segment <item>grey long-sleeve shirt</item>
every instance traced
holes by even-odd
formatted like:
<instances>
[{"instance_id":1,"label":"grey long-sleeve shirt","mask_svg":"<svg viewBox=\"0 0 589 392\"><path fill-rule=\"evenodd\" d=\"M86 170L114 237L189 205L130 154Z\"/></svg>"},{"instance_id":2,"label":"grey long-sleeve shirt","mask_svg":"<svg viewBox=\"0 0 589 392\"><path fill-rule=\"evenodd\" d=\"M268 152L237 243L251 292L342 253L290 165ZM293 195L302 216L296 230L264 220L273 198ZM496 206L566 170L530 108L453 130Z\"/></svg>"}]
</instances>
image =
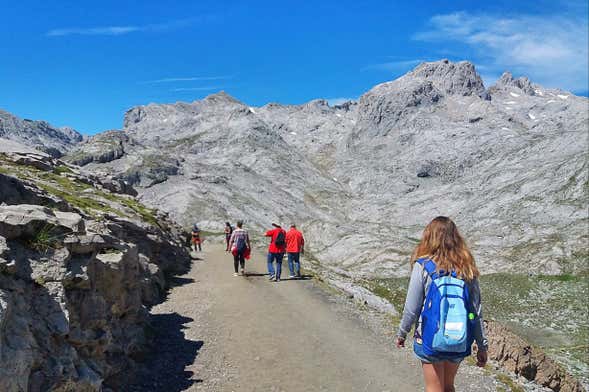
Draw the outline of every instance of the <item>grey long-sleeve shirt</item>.
<instances>
[{"instance_id":1,"label":"grey long-sleeve shirt","mask_svg":"<svg viewBox=\"0 0 589 392\"><path fill-rule=\"evenodd\" d=\"M430 277L421 264L415 263L413 267L401 322L397 335L405 339L414 324L416 329L420 327L421 320L420 317L431 281ZM474 279L473 281L467 283L469 291L471 309L475 309L477 317L473 333L479 349L486 351L488 347L488 343L484 330L480 291L478 280Z\"/></svg>"}]
</instances>

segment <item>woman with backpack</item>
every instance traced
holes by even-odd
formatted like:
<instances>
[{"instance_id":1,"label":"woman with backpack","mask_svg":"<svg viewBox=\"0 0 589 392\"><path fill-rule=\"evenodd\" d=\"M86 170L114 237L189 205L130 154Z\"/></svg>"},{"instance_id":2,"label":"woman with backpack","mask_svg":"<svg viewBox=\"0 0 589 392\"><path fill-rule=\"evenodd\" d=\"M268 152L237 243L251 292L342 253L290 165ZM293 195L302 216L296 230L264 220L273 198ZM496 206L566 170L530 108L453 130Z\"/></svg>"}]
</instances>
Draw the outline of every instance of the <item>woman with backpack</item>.
<instances>
[{"instance_id":1,"label":"woman with backpack","mask_svg":"<svg viewBox=\"0 0 589 392\"><path fill-rule=\"evenodd\" d=\"M487 361L487 340L485 336L478 279L479 273L472 255L453 221L447 217L439 216L427 225L420 242L415 249L411 258L412 271L403 314L396 340L397 347L404 347L406 336L415 325L413 351L422 364L426 392L445 392L454 391L454 379L461 361L471 354L473 339L477 344L477 366L484 367Z\"/></svg>"},{"instance_id":2,"label":"woman with backpack","mask_svg":"<svg viewBox=\"0 0 589 392\"><path fill-rule=\"evenodd\" d=\"M240 220L236 224L237 228L232 232L229 243L230 248L234 257L234 276L238 276L240 272L242 276L246 276L245 267L245 259L249 259L249 254L251 250L251 246L248 232L242 228L244 222ZM241 269L237 270L239 266Z\"/></svg>"}]
</instances>

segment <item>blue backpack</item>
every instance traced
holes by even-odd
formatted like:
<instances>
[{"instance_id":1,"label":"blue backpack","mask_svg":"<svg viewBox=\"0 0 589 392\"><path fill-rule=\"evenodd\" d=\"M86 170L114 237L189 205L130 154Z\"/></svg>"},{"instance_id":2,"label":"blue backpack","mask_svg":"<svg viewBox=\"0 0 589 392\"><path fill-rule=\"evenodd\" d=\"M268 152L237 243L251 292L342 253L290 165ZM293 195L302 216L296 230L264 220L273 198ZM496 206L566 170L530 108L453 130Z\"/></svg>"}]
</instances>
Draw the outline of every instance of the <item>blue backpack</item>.
<instances>
[{"instance_id":1,"label":"blue backpack","mask_svg":"<svg viewBox=\"0 0 589 392\"><path fill-rule=\"evenodd\" d=\"M447 357L461 357L470 355L472 345L474 340L473 333L474 318L469 309L470 305L468 287L465 281L458 278L455 272L436 271L436 263L428 258L421 258L416 261L424 267L431 279L431 283L426 297L421 315L421 329L423 352L428 355Z\"/></svg>"}]
</instances>

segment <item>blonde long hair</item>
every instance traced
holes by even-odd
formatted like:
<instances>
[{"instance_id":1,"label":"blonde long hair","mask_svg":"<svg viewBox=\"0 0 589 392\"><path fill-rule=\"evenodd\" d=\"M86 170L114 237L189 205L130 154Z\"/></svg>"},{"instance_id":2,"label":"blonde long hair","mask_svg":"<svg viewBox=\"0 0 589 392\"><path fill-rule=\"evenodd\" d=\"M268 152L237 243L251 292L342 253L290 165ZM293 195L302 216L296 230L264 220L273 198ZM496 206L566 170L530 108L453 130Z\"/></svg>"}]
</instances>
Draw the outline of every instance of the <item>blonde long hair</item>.
<instances>
[{"instance_id":1,"label":"blonde long hair","mask_svg":"<svg viewBox=\"0 0 589 392\"><path fill-rule=\"evenodd\" d=\"M479 273L473 257L464 240L460 234L455 224L450 218L442 216L438 216L429 223L424 230L420 243L416 247L411 258L411 268L417 259L424 257L428 257L435 261L438 270L453 271L464 279L470 281L478 277Z\"/></svg>"}]
</instances>

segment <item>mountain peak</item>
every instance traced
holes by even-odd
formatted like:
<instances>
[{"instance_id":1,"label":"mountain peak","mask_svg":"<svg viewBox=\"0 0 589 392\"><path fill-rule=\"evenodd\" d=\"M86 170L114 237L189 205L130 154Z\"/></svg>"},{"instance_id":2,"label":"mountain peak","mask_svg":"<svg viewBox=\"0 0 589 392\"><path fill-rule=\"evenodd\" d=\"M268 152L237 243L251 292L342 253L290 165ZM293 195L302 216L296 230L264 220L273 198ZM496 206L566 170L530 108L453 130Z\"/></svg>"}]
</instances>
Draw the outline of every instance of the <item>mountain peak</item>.
<instances>
[{"instance_id":1,"label":"mountain peak","mask_svg":"<svg viewBox=\"0 0 589 392\"><path fill-rule=\"evenodd\" d=\"M202 100L208 102L213 103L230 103L243 104L243 103L225 92L226 91L222 90L216 93L212 94L210 94Z\"/></svg>"},{"instance_id":2,"label":"mountain peak","mask_svg":"<svg viewBox=\"0 0 589 392\"><path fill-rule=\"evenodd\" d=\"M531 82L527 77L523 76L516 79L513 76L510 72L506 71L502 75L497 81L493 87L495 89L503 89L511 87L514 87L519 89L526 94L531 96L535 95L535 91L538 86Z\"/></svg>"},{"instance_id":3,"label":"mountain peak","mask_svg":"<svg viewBox=\"0 0 589 392\"><path fill-rule=\"evenodd\" d=\"M57 128L45 121L22 119L10 113L0 109L0 137L24 144L45 152L55 157L60 157L67 151L83 139L82 135L73 129L68 127Z\"/></svg>"},{"instance_id":4,"label":"mountain peak","mask_svg":"<svg viewBox=\"0 0 589 392\"><path fill-rule=\"evenodd\" d=\"M476 71L475 67L471 62L463 61L455 63L445 59L433 62L423 62L405 76L424 79L431 81L435 87L448 94L465 96L474 95L482 96L485 92L485 88L482 80L480 76Z\"/></svg>"}]
</instances>

